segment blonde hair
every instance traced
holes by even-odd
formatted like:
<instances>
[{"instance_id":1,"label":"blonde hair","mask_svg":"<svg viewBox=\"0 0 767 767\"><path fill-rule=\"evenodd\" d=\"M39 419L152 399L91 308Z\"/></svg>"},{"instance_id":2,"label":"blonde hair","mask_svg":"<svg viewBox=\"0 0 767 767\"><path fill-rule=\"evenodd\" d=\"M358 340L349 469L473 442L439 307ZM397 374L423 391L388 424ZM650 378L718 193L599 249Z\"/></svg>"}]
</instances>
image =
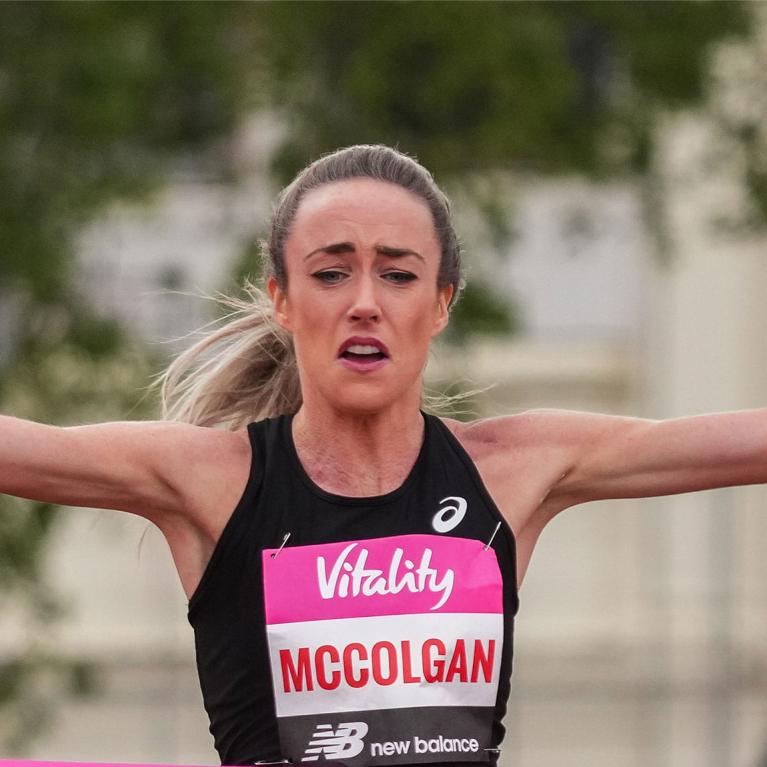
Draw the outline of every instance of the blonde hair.
<instances>
[{"instance_id":1,"label":"blonde hair","mask_svg":"<svg viewBox=\"0 0 767 767\"><path fill-rule=\"evenodd\" d=\"M223 425L235 431L252 421L296 412L301 407L302 399L292 338L274 319L271 303L263 290L246 278L244 285L245 298L220 295L213 299L231 311L224 317L225 323L183 352L158 376L153 384L161 387L162 418L205 426ZM273 276L283 290L287 289L288 278L284 256L284 245L301 201L309 191L325 184L352 178L371 178L397 184L419 196L430 208L441 249L438 287L453 285L452 307L462 286L460 245L452 225L449 202L427 170L413 159L395 149L381 145L354 145L326 155L307 166L279 195L273 212L270 235L265 250L265 277ZM443 397L423 393L424 406L436 410L462 400L463 396Z\"/></svg>"}]
</instances>

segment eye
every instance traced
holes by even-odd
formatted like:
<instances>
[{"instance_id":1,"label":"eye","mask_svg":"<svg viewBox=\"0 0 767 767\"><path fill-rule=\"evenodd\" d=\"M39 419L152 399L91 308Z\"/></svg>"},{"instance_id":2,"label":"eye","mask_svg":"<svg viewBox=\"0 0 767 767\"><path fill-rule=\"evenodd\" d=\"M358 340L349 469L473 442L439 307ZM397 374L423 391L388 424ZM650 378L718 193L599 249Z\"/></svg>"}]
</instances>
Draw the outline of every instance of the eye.
<instances>
[{"instance_id":1,"label":"eye","mask_svg":"<svg viewBox=\"0 0 767 767\"><path fill-rule=\"evenodd\" d=\"M417 279L416 275L408 272L400 271L394 271L390 272L386 272L383 276L390 281L399 284L404 284Z\"/></svg>"},{"instance_id":2,"label":"eye","mask_svg":"<svg viewBox=\"0 0 767 767\"><path fill-rule=\"evenodd\" d=\"M344 272L337 270L324 270L312 274L311 276L318 280L327 284L335 284L341 282L346 275Z\"/></svg>"}]
</instances>

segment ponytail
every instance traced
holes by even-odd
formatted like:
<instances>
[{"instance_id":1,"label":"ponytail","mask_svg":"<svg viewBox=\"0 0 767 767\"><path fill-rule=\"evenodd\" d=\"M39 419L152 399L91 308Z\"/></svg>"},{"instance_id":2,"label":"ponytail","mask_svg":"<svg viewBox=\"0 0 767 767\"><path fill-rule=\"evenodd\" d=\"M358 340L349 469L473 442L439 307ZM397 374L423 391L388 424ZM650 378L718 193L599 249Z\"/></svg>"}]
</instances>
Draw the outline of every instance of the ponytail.
<instances>
[{"instance_id":1,"label":"ponytail","mask_svg":"<svg viewBox=\"0 0 767 767\"><path fill-rule=\"evenodd\" d=\"M271 303L263 291L246 279L243 286L248 299L229 296L214 297L216 302L232 310L225 318L228 322L181 353L155 381L154 386L160 386L162 419L184 422L202 426L225 424L228 429L236 431L252 421L297 412L302 401L292 338L274 319ZM207 359L204 354L224 344L223 348Z\"/></svg>"},{"instance_id":2,"label":"ponytail","mask_svg":"<svg viewBox=\"0 0 767 767\"><path fill-rule=\"evenodd\" d=\"M238 430L250 422L297 412L303 402L292 338L274 319L271 303L262 290L246 280L243 287L250 300L224 296L213 299L233 311L226 317L229 321L180 354L153 383L161 386L162 418L205 426L223 424L231 430ZM461 274L461 248L452 224L449 202L428 171L415 160L397 150L381 145L356 145L325 155L307 166L278 197L272 217L270 235L265 248L265 275L275 279L282 290L287 292L288 280L284 250L291 226L303 197L311 190L328 183L355 178L370 178L399 185L421 198L429 207L441 250L437 287L453 285L452 308L463 285ZM430 396L423 392L423 407L433 411L449 411L472 394ZM223 343L223 349L204 361L204 353Z\"/></svg>"}]
</instances>

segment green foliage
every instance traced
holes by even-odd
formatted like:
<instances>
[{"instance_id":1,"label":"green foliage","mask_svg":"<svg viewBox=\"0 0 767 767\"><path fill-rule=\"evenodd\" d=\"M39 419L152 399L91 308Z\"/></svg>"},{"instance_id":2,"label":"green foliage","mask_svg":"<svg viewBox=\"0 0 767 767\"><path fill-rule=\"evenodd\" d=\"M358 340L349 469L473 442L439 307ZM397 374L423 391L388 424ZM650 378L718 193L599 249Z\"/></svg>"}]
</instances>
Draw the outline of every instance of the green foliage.
<instances>
[{"instance_id":1,"label":"green foliage","mask_svg":"<svg viewBox=\"0 0 767 767\"><path fill-rule=\"evenodd\" d=\"M320 153L348 143L385 142L413 153L440 178L472 171L518 168L553 173L575 171L596 174L641 170L646 163L653 113L659 107L678 107L696 102L702 94L708 46L726 35L744 32L749 24L745 6L737 2L506 2L301 2L260 4L268 31L265 54L270 66L273 104L290 115L288 136L276 163L283 180Z\"/></svg>"},{"instance_id":2,"label":"green foliage","mask_svg":"<svg viewBox=\"0 0 767 767\"><path fill-rule=\"evenodd\" d=\"M469 281L461 293L458 301L452 311L450 322L445 332L445 338L454 343L463 343L473 335L510 334L517 330L521 321L513 307L510 307L507 299L494 294L491 290L475 281Z\"/></svg>"},{"instance_id":3,"label":"green foliage","mask_svg":"<svg viewBox=\"0 0 767 767\"><path fill-rule=\"evenodd\" d=\"M35 331L27 335L2 381L0 411L42 422L65 425L130 418L151 418L157 403L140 394L151 372L147 351L129 342L111 320L100 320L81 307L63 304L55 307L29 304L21 320ZM0 742L13 752L19 752L50 718L53 701L52 691L83 695L97 687L91 667L79 660L59 657L49 625L66 611L44 576L43 564L48 542L59 518L57 506L0 494L0 609L13 615L23 631L23 648L18 656L0 663Z\"/></svg>"},{"instance_id":4,"label":"green foliage","mask_svg":"<svg viewBox=\"0 0 767 767\"><path fill-rule=\"evenodd\" d=\"M0 284L18 286L42 300L52 300L71 275L71 238L81 225L115 197L146 197L187 155L224 175L230 173L223 148L210 143L228 132L241 114L257 105L254 78L242 77L257 64L257 35L247 6L229 3L197 3L183 4L132 2L88 3L3 2L0 6L0 209Z\"/></svg>"},{"instance_id":5,"label":"green foliage","mask_svg":"<svg viewBox=\"0 0 767 767\"><path fill-rule=\"evenodd\" d=\"M235 294L247 278L256 284L263 277L265 261L264 246L260 238L253 237L240 252L238 260L234 265L229 276L228 284L223 286L221 290L226 294Z\"/></svg>"},{"instance_id":6,"label":"green foliage","mask_svg":"<svg viewBox=\"0 0 767 767\"><path fill-rule=\"evenodd\" d=\"M694 104L701 96L710 43L747 28L746 4L738 2L423 2L77 2L0 2L0 287L21 297L18 343L10 359L0 359L0 411L51 423L69 424L148 415L154 403L135 401L150 372L146 351L132 345L118 326L89 312L86 298L72 294L73 238L83 225L117 197L149 201L160 183L189 169L217 179L237 178L227 139L242 116L266 104L285 118L286 139L275 160L275 175L283 181L320 153L354 142L386 142L416 155L446 187L460 183L471 194L468 173L513 169L547 173L580 172L595 176L643 171L652 152L652 126L657 110ZM62 610L41 575L43 554L57 518L52 506L0 496L0 601L20 605L30 635L26 653L0 667L0 739L17 749L44 718L53 674L59 687L91 688L88 668L55 660L45 627ZM511 331L518 321L490 291L473 281L456 308L450 332L460 341L470 329ZM499 251L512 230L490 188L475 196ZM254 248L244 253L237 274L253 273L259 266ZM764 196L763 174L750 179L754 190Z\"/></svg>"},{"instance_id":7,"label":"green foliage","mask_svg":"<svg viewBox=\"0 0 767 767\"><path fill-rule=\"evenodd\" d=\"M259 4L266 34L264 55L269 71L271 103L286 116L287 136L274 161L275 174L283 183L319 154L353 143L387 143L418 157L444 186L466 186L465 178L507 170L552 174L580 173L596 178L646 172L652 152L652 133L658 111L693 105L703 97L710 44L749 29L748 4L727 1L607 2L377 2L283 2ZM463 338L473 330L506 333L514 324L487 284L475 281L451 322L454 338ZM466 190L482 209L488 226L496 232L496 249L502 253L511 228L500 205Z\"/></svg>"},{"instance_id":8,"label":"green foliage","mask_svg":"<svg viewBox=\"0 0 767 767\"><path fill-rule=\"evenodd\" d=\"M90 665L77 659L66 659L29 643L22 655L0 662L0 740L4 745L4 752L21 753L40 731L51 722L53 715L52 696L61 694L81 697L93 694L99 689L99 684Z\"/></svg>"},{"instance_id":9,"label":"green foliage","mask_svg":"<svg viewBox=\"0 0 767 767\"><path fill-rule=\"evenodd\" d=\"M0 301L12 295L19 299L19 321L2 330L18 340L10 358L0 359L0 411L48 423L69 424L145 416L155 408L136 404L136 390L146 383L150 370L146 351L132 345L116 323L89 312L86 298L72 294L74 237L82 226L114 199L150 200L153 189L190 163L199 171L226 178L234 174L224 139L241 115L257 105L257 79L242 74L257 70L257 35L248 6L232 3L177 4L136 2L84 3L0 2L0 271ZM0 665L0 743L16 751L44 724L53 689L90 689L89 672L82 664L55 658L47 627L64 609L44 578L42 567L46 546L57 519L56 507L0 495L0 602L12 602L27 635L23 654Z\"/></svg>"}]
</instances>

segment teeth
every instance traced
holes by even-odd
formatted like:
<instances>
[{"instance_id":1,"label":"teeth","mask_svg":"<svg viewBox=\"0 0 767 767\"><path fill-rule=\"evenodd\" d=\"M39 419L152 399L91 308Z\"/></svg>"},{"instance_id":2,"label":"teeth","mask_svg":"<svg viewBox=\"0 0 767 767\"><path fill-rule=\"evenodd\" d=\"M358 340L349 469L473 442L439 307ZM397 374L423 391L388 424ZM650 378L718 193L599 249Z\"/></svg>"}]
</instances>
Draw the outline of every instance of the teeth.
<instances>
[{"instance_id":1,"label":"teeth","mask_svg":"<svg viewBox=\"0 0 767 767\"><path fill-rule=\"evenodd\" d=\"M377 346L369 345L352 345L347 348L347 351L356 354L374 354L382 352Z\"/></svg>"}]
</instances>

